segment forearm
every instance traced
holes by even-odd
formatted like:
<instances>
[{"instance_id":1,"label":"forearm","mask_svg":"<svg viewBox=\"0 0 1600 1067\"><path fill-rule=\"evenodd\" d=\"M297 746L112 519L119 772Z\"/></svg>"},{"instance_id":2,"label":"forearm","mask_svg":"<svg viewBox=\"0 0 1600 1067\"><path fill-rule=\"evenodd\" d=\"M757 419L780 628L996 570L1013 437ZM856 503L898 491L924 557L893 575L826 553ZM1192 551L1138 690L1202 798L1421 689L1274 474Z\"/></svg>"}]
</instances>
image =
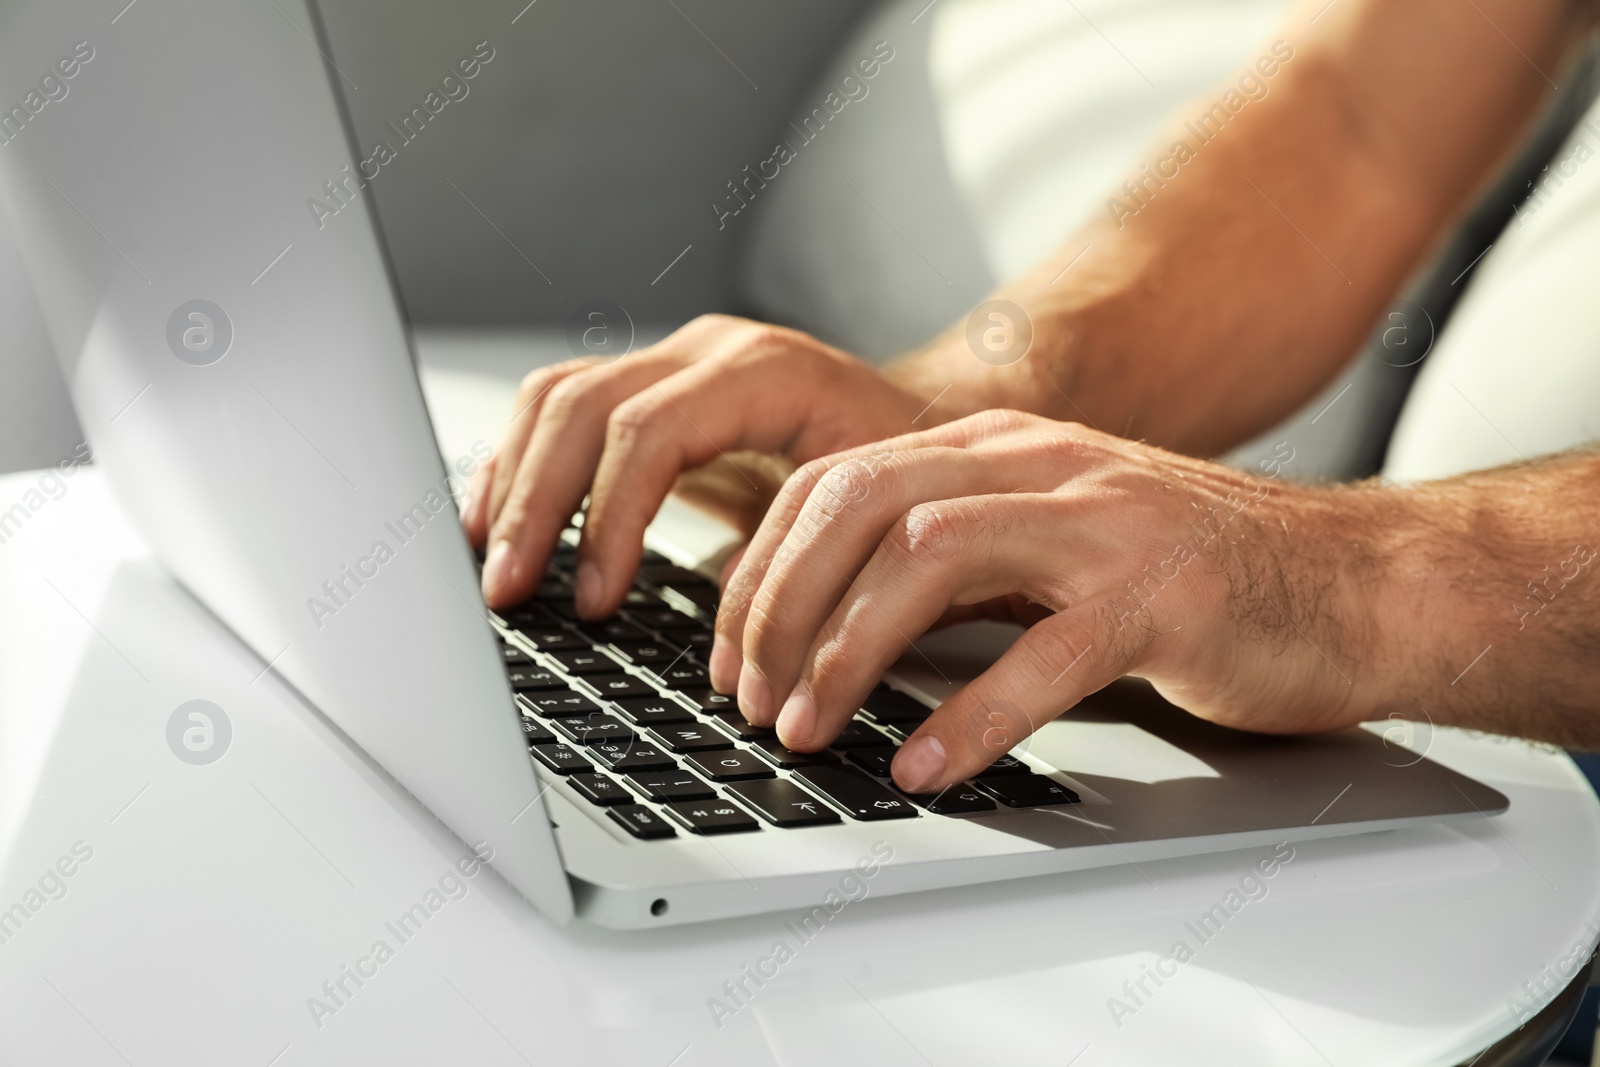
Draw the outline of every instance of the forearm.
<instances>
[{"instance_id":1,"label":"forearm","mask_svg":"<svg viewBox=\"0 0 1600 1067\"><path fill-rule=\"evenodd\" d=\"M1021 306L1034 324L1033 350L1018 363L995 367L973 356L961 321L939 341L892 368L891 377L930 397L949 385L938 406L947 418L989 407L1016 407L1195 453L1216 453L1263 430L1315 394L1349 359L1374 318L1505 151L1551 86L1541 70L1554 76L1585 7L1561 0L1342 0L1316 19L1322 0L1296 12L1277 35L1294 54L1258 81L1267 91L1233 112L1219 132L1198 126L1198 118L1223 98L1228 85L1186 107L1103 212L1048 261L996 294Z\"/></svg>"},{"instance_id":2,"label":"forearm","mask_svg":"<svg viewBox=\"0 0 1600 1067\"><path fill-rule=\"evenodd\" d=\"M1372 549L1388 560L1380 586L1367 591L1378 608L1371 662L1393 684L1394 710L1409 718L1547 740L1582 749L1600 745L1600 454L1578 452L1412 488L1375 490L1388 513L1375 529Z\"/></svg>"}]
</instances>

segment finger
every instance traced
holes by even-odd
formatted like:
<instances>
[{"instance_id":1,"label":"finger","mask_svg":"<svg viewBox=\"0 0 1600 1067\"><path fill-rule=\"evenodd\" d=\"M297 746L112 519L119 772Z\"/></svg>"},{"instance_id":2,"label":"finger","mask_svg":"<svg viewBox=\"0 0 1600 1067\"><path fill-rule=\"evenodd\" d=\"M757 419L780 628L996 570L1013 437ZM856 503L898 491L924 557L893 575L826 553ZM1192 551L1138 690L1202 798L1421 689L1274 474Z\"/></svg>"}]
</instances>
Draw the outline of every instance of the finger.
<instances>
[{"instance_id":1,"label":"finger","mask_svg":"<svg viewBox=\"0 0 1600 1067\"><path fill-rule=\"evenodd\" d=\"M750 543L749 549L725 588L717 617L714 642L729 647L722 661L739 660L739 676L735 683L742 713L754 724L770 726L779 711L770 686L757 669L744 667L743 645L752 603L777 552L813 490L832 467L852 459L870 463L895 450L934 447L960 448L974 442L997 440L1037 421L1011 412L986 412L924 431L839 452L803 465L788 479Z\"/></svg>"},{"instance_id":2,"label":"finger","mask_svg":"<svg viewBox=\"0 0 1600 1067\"><path fill-rule=\"evenodd\" d=\"M579 573L593 576L578 586L578 607L583 614L604 615L620 604L637 567L645 530L682 471L699 467L731 451L778 452L801 431L818 401L831 393L841 374L836 360L812 350L799 349L786 330L771 334L750 327L725 338L722 349L643 389L617 406L608 419L604 448L594 480L578 552Z\"/></svg>"},{"instance_id":3,"label":"finger","mask_svg":"<svg viewBox=\"0 0 1600 1067\"><path fill-rule=\"evenodd\" d=\"M739 660L728 643L714 640L707 664L713 688L722 693L732 693L737 683ZM725 590L729 579L739 564L748 548L747 544L739 548L726 560L721 569L719 587Z\"/></svg>"},{"instance_id":4,"label":"finger","mask_svg":"<svg viewBox=\"0 0 1600 1067\"><path fill-rule=\"evenodd\" d=\"M928 720L903 744L892 765L894 780L910 793L934 793L974 775L1048 721L1136 667L1155 636L1144 627L1118 627L1111 603L1107 600L1061 612L1027 630L995 664L935 710Z\"/></svg>"},{"instance_id":5,"label":"finger","mask_svg":"<svg viewBox=\"0 0 1600 1067\"><path fill-rule=\"evenodd\" d=\"M461 516L463 527L473 548L481 548L486 541L488 532L488 497L493 481L497 454L484 461L472 475L461 511Z\"/></svg>"},{"instance_id":6,"label":"finger","mask_svg":"<svg viewBox=\"0 0 1600 1067\"><path fill-rule=\"evenodd\" d=\"M1061 604L1071 594L1057 587L1039 588L1040 561L1070 557L1078 551L1060 500L1046 495L1006 493L918 504L896 522L805 651L802 671L776 722L778 735L786 746L802 751L816 750L831 742L859 708L864 697L915 638L927 631L953 607L985 604L1015 592Z\"/></svg>"},{"instance_id":7,"label":"finger","mask_svg":"<svg viewBox=\"0 0 1600 1067\"><path fill-rule=\"evenodd\" d=\"M683 356L642 353L637 357L565 377L552 386L541 401L541 412L517 464L510 489L497 516L493 518L483 576L483 593L491 607L515 603L528 595L541 577L551 547L580 505L588 489L601 452L607 416L619 402L682 366Z\"/></svg>"},{"instance_id":8,"label":"finger","mask_svg":"<svg viewBox=\"0 0 1600 1067\"><path fill-rule=\"evenodd\" d=\"M767 683L775 700L788 701L817 633L843 599L861 595L857 582L869 560L882 560L900 569L899 580L914 582L944 578L943 573L922 574L921 561L957 552L956 537L988 540L989 522L1025 520L1011 499L999 513L988 517L973 512L963 499L1015 489L1026 492L1050 488L1056 480L1052 464L1041 454L992 453L981 446L968 449L934 447L892 452L879 458L849 460L831 468L812 491L773 558L750 606L743 634L744 662ZM912 633L922 634L938 615L918 623Z\"/></svg>"},{"instance_id":9,"label":"finger","mask_svg":"<svg viewBox=\"0 0 1600 1067\"><path fill-rule=\"evenodd\" d=\"M551 389L562 380L591 368L580 360L573 360L530 372L519 385L512 414L495 454L502 462L497 463L485 502L484 540L497 517L510 490L518 465L536 424L545 399Z\"/></svg>"}]
</instances>

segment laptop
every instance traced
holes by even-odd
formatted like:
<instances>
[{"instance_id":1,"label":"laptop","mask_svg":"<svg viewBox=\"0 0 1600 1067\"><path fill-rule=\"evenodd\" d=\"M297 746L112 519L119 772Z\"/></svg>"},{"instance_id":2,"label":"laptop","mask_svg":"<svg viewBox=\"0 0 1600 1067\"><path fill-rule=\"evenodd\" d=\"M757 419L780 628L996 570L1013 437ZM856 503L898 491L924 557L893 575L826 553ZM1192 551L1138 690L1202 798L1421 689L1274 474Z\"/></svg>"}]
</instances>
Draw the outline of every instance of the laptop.
<instances>
[{"instance_id":1,"label":"laptop","mask_svg":"<svg viewBox=\"0 0 1600 1067\"><path fill-rule=\"evenodd\" d=\"M1201 722L1166 704L1143 682L1123 681L1087 700L971 781L933 798L904 796L886 776L894 750L941 696L1000 652L1008 635L994 627L932 637L878 688L830 751L808 757L786 752L708 686L703 664L718 590L681 551L650 551L624 608L611 620L583 622L571 607L571 529L535 597L513 610L488 613L452 498L478 457L440 457L368 186L408 163L404 143L373 169L376 146L354 143L340 93L355 93L305 0L131 4L115 17L87 2L8 5L0 17L0 103L18 102L0 145L0 188L84 428L122 505L166 567L294 689L493 866L550 920L637 928L823 905L869 880L876 896L1496 814L1507 798L1365 728L1305 739L1248 735ZM520 63L509 38L498 63Z\"/></svg>"}]
</instances>

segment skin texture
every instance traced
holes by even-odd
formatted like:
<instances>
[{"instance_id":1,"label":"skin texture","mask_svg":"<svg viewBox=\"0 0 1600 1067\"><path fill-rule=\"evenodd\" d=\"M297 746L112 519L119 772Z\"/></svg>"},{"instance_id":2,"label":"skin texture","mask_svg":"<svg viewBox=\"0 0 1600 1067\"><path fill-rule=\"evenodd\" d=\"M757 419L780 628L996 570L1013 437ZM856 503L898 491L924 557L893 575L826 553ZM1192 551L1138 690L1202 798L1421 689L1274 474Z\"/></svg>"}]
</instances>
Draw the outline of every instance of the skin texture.
<instances>
[{"instance_id":1,"label":"skin texture","mask_svg":"<svg viewBox=\"0 0 1600 1067\"><path fill-rule=\"evenodd\" d=\"M727 584L718 636L741 643L740 707L796 751L825 747L914 635L942 622L975 617L1010 619L1030 626L1003 658L949 700L905 743L893 767L897 782L912 792L933 792L971 776L1043 724L1123 674L1147 677L1167 699L1201 717L1232 727L1283 734L1327 730L1389 715L1496 729L1575 744L1600 740L1590 689L1600 642L1600 554L1600 458L1572 455L1411 489L1375 483L1336 488L1299 487L1279 477L1294 455L1286 447L1257 471L1241 471L1025 413L998 410L804 464L786 484Z\"/></svg>"},{"instance_id":2,"label":"skin texture","mask_svg":"<svg viewBox=\"0 0 1600 1067\"><path fill-rule=\"evenodd\" d=\"M578 359L529 374L519 388L515 415L496 454L475 476L462 515L472 543L488 547L482 590L491 607L516 603L531 591L560 532L588 493L592 499L586 515L576 593L578 605L589 617L604 617L619 605L641 557L643 532L682 470L696 469L733 452L775 453L796 463L911 429L927 403L849 356L799 332L725 316L703 316L651 348L600 367Z\"/></svg>"},{"instance_id":3,"label":"skin texture","mask_svg":"<svg viewBox=\"0 0 1600 1067\"><path fill-rule=\"evenodd\" d=\"M896 759L896 780L919 791L960 780L1088 693L1127 672L1145 676L1180 707L1229 725L1283 733L1325 729L1396 713L1576 744L1600 742L1583 702L1592 691L1600 597L1588 579L1600 476L1593 456L1575 455L1425 486L1296 487L1269 470L1238 472L1196 458L1236 445L1285 417L1337 374L1388 300L1517 141L1591 18L1593 5L1558 0L1317 0L1294 11L1274 38L1293 51L1257 98L1161 187L1145 186L1134 214L1092 222L1038 268L999 291L1031 319L1035 339L1024 360L994 367L968 349L964 322L882 374L799 332L716 315L696 320L660 344L601 368L577 361L529 375L496 458L479 472L463 514L470 539L488 549L483 593L497 607L525 597L566 521L590 495L579 555L578 607L593 618L615 610L639 561L643 529L683 471L719 467L729 510L764 516L747 551L730 565L709 668L714 684L797 749L821 748L910 637L938 623L981 615L1015 619L1031 627L1004 660L940 708ZM761 478L727 462L743 451L773 456ZM773 483L798 464L773 501Z\"/></svg>"}]
</instances>

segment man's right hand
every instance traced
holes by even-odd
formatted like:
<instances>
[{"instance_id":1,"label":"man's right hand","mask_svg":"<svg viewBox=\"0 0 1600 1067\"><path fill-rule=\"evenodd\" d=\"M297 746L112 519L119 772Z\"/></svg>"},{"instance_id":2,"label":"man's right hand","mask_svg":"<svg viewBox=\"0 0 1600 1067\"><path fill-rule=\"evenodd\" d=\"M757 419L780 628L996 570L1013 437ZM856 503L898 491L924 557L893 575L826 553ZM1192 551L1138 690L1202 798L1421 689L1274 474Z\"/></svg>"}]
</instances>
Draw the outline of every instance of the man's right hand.
<instances>
[{"instance_id":1,"label":"man's right hand","mask_svg":"<svg viewBox=\"0 0 1600 1067\"><path fill-rule=\"evenodd\" d=\"M735 450L780 454L796 464L944 421L925 398L897 386L859 360L797 331L715 314L698 318L656 345L600 366L578 359L533 372L520 385L514 415L494 457L478 470L462 513L470 541L487 549L482 592L492 608L516 603L533 592L557 538L587 494L590 498L579 548L575 595L580 613L601 618L618 608L641 558L644 531L680 474Z\"/></svg>"}]
</instances>

